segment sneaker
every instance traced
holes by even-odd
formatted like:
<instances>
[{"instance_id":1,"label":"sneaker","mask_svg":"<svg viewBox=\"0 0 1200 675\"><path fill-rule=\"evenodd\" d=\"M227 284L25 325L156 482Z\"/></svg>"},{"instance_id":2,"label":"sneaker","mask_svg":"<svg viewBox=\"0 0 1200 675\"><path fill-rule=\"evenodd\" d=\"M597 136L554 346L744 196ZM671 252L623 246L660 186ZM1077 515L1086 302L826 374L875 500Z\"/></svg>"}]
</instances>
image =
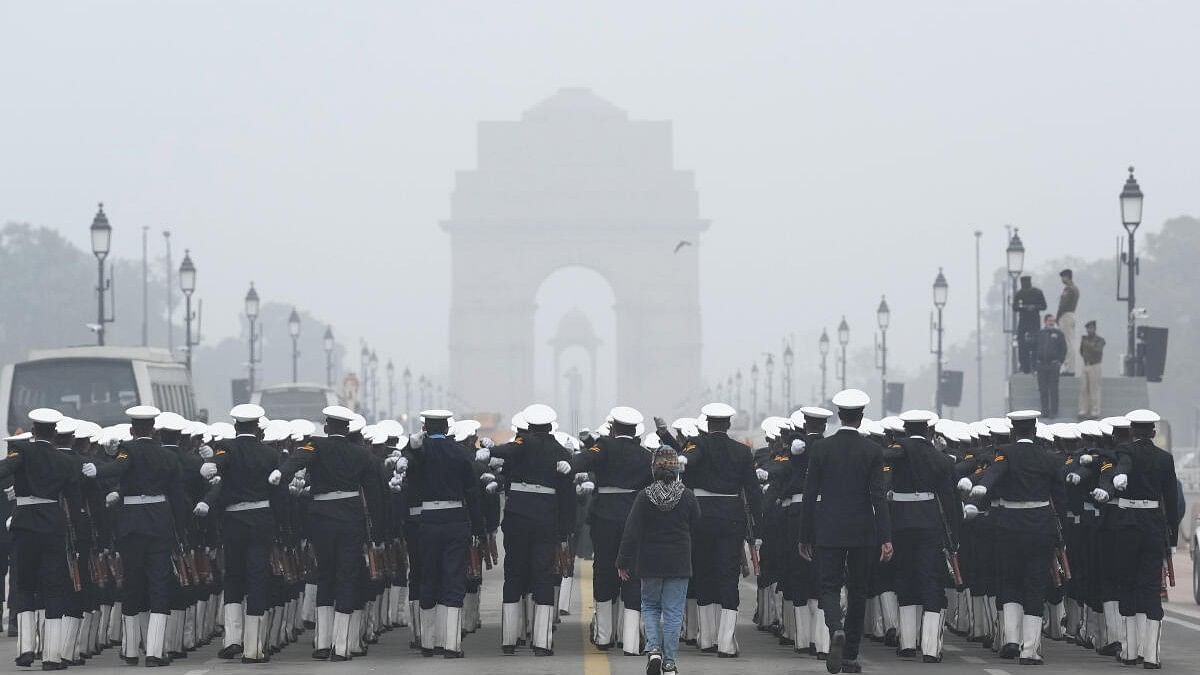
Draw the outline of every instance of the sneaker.
<instances>
[{"instance_id":1,"label":"sneaker","mask_svg":"<svg viewBox=\"0 0 1200 675\"><path fill-rule=\"evenodd\" d=\"M676 664L673 660L664 660L662 667L662 673L666 674L670 674L677 673L678 671Z\"/></svg>"},{"instance_id":2,"label":"sneaker","mask_svg":"<svg viewBox=\"0 0 1200 675\"><path fill-rule=\"evenodd\" d=\"M646 670L646 675L660 675L663 671L662 665L663 667L662 655L651 651L648 655Z\"/></svg>"}]
</instances>

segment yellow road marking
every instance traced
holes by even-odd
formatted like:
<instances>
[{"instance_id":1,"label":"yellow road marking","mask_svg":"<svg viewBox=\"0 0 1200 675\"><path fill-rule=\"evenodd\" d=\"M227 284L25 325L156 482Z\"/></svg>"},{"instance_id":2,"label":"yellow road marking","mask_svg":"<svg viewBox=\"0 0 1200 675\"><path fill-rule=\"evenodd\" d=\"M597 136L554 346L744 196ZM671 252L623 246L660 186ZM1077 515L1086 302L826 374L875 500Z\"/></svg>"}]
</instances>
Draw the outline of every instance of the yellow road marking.
<instances>
[{"instance_id":1,"label":"yellow road marking","mask_svg":"<svg viewBox=\"0 0 1200 675\"><path fill-rule=\"evenodd\" d=\"M580 622L582 637L584 662L583 675L610 675L611 671L609 665L607 654L599 650L591 643L590 624L594 611L594 598L592 592L592 562L580 559L576 567L577 574L576 583L580 590Z\"/></svg>"}]
</instances>

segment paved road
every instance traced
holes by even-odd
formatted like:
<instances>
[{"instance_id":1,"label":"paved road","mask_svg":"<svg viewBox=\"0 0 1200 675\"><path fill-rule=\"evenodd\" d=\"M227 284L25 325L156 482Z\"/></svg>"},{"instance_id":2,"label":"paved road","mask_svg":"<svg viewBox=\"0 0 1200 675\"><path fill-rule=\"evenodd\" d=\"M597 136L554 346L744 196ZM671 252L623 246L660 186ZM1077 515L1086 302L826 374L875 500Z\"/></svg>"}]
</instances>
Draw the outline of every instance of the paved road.
<instances>
[{"instance_id":1,"label":"paved road","mask_svg":"<svg viewBox=\"0 0 1200 675\"><path fill-rule=\"evenodd\" d=\"M526 649L513 656L503 656L499 649L499 569L487 573L483 605L484 628L464 642L467 660L424 659L407 648L407 630L389 632L367 657L343 664L316 662L309 659L311 632L265 665L247 666L216 659L217 647L208 647L158 672L164 675L214 675L237 672L313 674L385 672L435 674L466 673L492 674L633 675L644 672L643 658L604 655L585 643L585 635L590 594L586 584L577 584L571 615L564 618L556 634L556 657L536 658ZM808 657L796 657L788 648L778 646L772 636L755 631L750 621L755 595L750 584L743 584L742 613L743 625L738 629L743 657L736 660L720 659L683 646L679 664L683 673L722 675L733 673L774 674L824 673L824 663ZM929 667L912 659L898 659L891 650L874 643L864 645L864 671L902 675L921 672L978 675L1016 675L1026 669L948 634L944 664ZM1163 635L1165 672L1200 674L1200 608L1191 601L1191 564L1182 553L1176 560L1179 587L1174 588ZM1044 649L1046 665L1034 671L1040 675L1059 673L1114 673L1126 670L1112 660L1078 648L1048 641ZM103 675L117 675L131 671L119 662L116 651L110 650L82 667L71 670ZM16 639L4 638L0 640L0 658L8 671L16 652ZM590 568L590 563L583 562L577 567L583 576Z\"/></svg>"}]
</instances>

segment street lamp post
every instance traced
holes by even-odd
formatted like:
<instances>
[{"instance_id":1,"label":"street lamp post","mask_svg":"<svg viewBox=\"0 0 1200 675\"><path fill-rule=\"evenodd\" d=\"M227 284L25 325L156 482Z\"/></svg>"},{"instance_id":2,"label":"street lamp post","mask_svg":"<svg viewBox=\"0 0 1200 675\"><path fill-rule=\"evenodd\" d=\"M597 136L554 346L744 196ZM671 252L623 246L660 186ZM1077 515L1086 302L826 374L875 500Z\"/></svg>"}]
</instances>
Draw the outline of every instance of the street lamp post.
<instances>
[{"instance_id":1,"label":"street lamp post","mask_svg":"<svg viewBox=\"0 0 1200 675\"><path fill-rule=\"evenodd\" d=\"M830 347L830 339L824 327L822 333L819 339L819 351L821 358L821 406L827 401L827 358Z\"/></svg>"},{"instance_id":2,"label":"street lamp post","mask_svg":"<svg viewBox=\"0 0 1200 675\"><path fill-rule=\"evenodd\" d=\"M298 358L299 354L298 347L298 341L300 333L301 320L294 306L288 320L288 327L292 342L292 383L298 382Z\"/></svg>"},{"instance_id":3,"label":"street lamp post","mask_svg":"<svg viewBox=\"0 0 1200 675\"><path fill-rule=\"evenodd\" d=\"M378 418L378 360L376 351L372 350L370 355L369 364L369 370L371 383L370 390L371 394L370 403L371 401L370 409L372 418Z\"/></svg>"},{"instance_id":4,"label":"street lamp post","mask_svg":"<svg viewBox=\"0 0 1200 675\"><path fill-rule=\"evenodd\" d=\"M840 347L839 366L839 374L841 387L842 391L846 389L846 381L847 377L846 366L846 351L849 340L849 327L843 315L838 328L838 339Z\"/></svg>"},{"instance_id":5,"label":"street lamp post","mask_svg":"<svg viewBox=\"0 0 1200 675\"><path fill-rule=\"evenodd\" d=\"M406 423L411 426L412 414L412 399L411 394L412 376L410 368L406 367L402 376L405 392L405 409Z\"/></svg>"},{"instance_id":6,"label":"street lamp post","mask_svg":"<svg viewBox=\"0 0 1200 675\"><path fill-rule=\"evenodd\" d=\"M185 250L185 256L179 268L179 280L181 289L185 297L185 360L186 368L190 372L192 368L192 348L199 343L198 338L193 341L192 322L195 317L192 310L191 301L196 284L196 269L194 263L190 257L190 251Z\"/></svg>"},{"instance_id":7,"label":"street lamp post","mask_svg":"<svg viewBox=\"0 0 1200 675\"><path fill-rule=\"evenodd\" d=\"M1023 269L1025 250L1017 228L1013 228L1006 250L1006 264L1010 287L1011 321L1010 332L1012 336L1010 347L1008 352L1011 363L1010 372L1014 374L1019 371L1020 334L1018 330L1019 314L1016 306L1015 297L1018 292L1018 281Z\"/></svg>"},{"instance_id":8,"label":"street lamp post","mask_svg":"<svg viewBox=\"0 0 1200 675\"><path fill-rule=\"evenodd\" d=\"M757 362L755 362L750 369L750 376L751 388L750 392L751 402L751 424L757 424L759 420L758 406L758 392L757 387L759 372Z\"/></svg>"},{"instance_id":9,"label":"street lamp post","mask_svg":"<svg viewBox=\"0 0 1200 675\"><path fill-rule=\"evenodd\" d=\"M877 359L876 368L881 372L881 417L888 416L887 401L887 331L890 324L890 310L884 296L877 309L877 320L880 331L876 341L876 355Z\"/></svg>"},{"instance_id":10,"label":"street lamp post","mask_svg":"<svg viewBox=\"0 0 1200 675\"><path fill-rule=\"evenodd\" d=\"M792 394L792 378L794 359L794 354L789 342L785 347L783 354L783 362L784 366L783 375L783 391L785 403L785 413L789 414L792 410L793 399Z\"/></svg>"},{"instance_id":11,"label":"street lamp post","mask_svg":"<svg viewBox=\"0 0 1200 675\"><path fill-rule=\"evenodd\" d=\"M1127 350L1124 360L1124 374L1130 377L1138 375L1141 369L1136 354L1136 306L1135 279L1139 271L1139 266L1135 251L1135 233L1142 219L1143 201L1143 194L1134 175L1134 167L1129 166L1129 175L1120 194L1120 205L1122 222L1128 236L1128 251L1122 254L1122 260L1127 266L1126 274L1128 278L1125 298L1120 298L1120 290L1118 284L1118 301L1127 301Z\"/></svg>"},{"instance_id":12,"label":"street lamp post","mask_svg":"<svg viewBox=\"0 0 1200 675\"><path fill-rule=\"evenodd\" d=\"M936 411L940 419L943 413L943 339L944 335L943 324L943 310L946 304L948 295L948 284L940 267L933 285L933 299L936 309L936 322L933 327L936 332L936 348L935 352L937 360L936 365Z\"/></svg>"},{"instance_id":13,"label":"street lamp post","mask_svg":"<svg viewBox=\"0 0 1200 675\"><path fill-rule=\"evenodd\" d=\"M105 343L106 324L111 322L114 318L107 316L105 309L105 295L111 285L111 279L106 280L104 265L106 258L110 251L112 230L106 215L103 210L103 203L101 203L90 227L90 231L92 251L97 259L98 269L97 299L98 303L96 328L98 343L102 347Z\"/></svg>"},{"instance_id":14,"label":"street lamp post","mask_svg":"<svg viewBox=\"0 0 1200 675\"><path fill-rule=\"evenodd\" d=\"M774 409L773 404L773 380L774 362L772 354L767 353L765 363L766 406L769 415Z\"/></svg>"},{"instance_id":15,"label":"street lamp post","mask_svg":"<svg viewBox=\"0 0 1200 675\"><path fill-rule=\"evenodd\" d=\"M734 377L734 380L736 389L735 400L735 408L741 413L742 377L742 373L739 368ZM754 423L752 419L750 423Z\"/></svg>"},{"instance_id":16,"label":"street lamp post","mask_svg":"<svg viewBox=\"0 0 1200 675\"><path fill-rule=\"evenodd\" d=\"M388 385L388 409L385 416L391 418L394 414L395 406L395 368L391 359L388 359L386 367L386 373Z\"/></svg>"},{"instance_id":17,"label":"street lamp post","mask_svg":"<svg viewBox=\"0 0 1200 675\"><path fill-rule=\"evenodd\" d=\"M255 391L256 337L256 321L259 315L260 300L252 281L250 287L244 299L244 311L248 320L249 334L248 387L250 395Z\"/></svg>"},{"instance_id":18,"label":"street lamp post","mask_svg":"<svg viewBox=\"0 0 1200 675\"><path fill-rule=\"evenodd\" d=\"M327 326L323 339L323 346L326 356L326 383L327 387L332 388L333 380L333 354L335 342L331 326Z\"/></svg>"}]
</instances>

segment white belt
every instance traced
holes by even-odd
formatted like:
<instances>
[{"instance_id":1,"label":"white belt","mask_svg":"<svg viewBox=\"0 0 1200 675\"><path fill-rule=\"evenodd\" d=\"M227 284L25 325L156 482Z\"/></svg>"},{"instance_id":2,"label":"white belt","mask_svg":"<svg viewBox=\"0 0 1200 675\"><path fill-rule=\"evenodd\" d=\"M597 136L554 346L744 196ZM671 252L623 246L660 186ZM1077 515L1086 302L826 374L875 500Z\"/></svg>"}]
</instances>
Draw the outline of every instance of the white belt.
<instances>
[{"instance_id":1,"label":"white belt","mask_svg":"<svg viewBox=\"0 0 1200 675\"><path fill-rule=\"evenodd\" d=\"M320 501L337 500L358 497L360 493L357 491L332 491L313 495L313 501Z\"/></svg>"},{"instance_id":2,"label":"white belt","mask_svg":"<svg viewBox=\"0 0 1200 675\"><path fill-rule=\"evenodd\" d=\"M408 512L410 516L414 516L422 514L422 507L418 506L419 507L410 507Z\"/></svg>"},{"instance_id":3,"label":"white belt","mask_svg":"<svg viewBox=\"0 0 1200 675\"><path fill-rule=\"evenodd\" d=\"M123 497L123 505L141 505L158 503L162 503L166 501L165 495L135 495L133 496L127 496Z\"/></svg>"},{"instance_id":4,"label":"white belt","mask_svg":"<svg viewBox=\"0 0 1200 675\"><path fill-rule=\"evenodd\" d=\"M635 492L635 490L617 487L604 486L596 488L599 494L629 494Z\"/></svg>"},{"instance_id":5,"label":"white belt","mask_svg":"<svg viewBox=\"0 0 1200 675\"><path fill-rule=\"evenodd\" d=\"M509 491L542 494L556 494L556 489L541 485L521 482L515 482L510 484Z\"/></svg>"},{"instance_id":6,"label":"white belt","mask_svg":"<svg viewBox=\"0 0 1200 675\"><path fill-rule=\"evenodd\" d=\"M1089 502L1085 502L1083 506L1084 510L1099 513L1099 509L1093 504Z\"/></svg>"},{"instance_id":7,"label":"white belt","mask_svg":"<svg viewBox=\"0 0 1200 675\"><path fill-rule=\"evenodd\" d=\"M1003 500L997 499L993 499L990 503L991 508L992 507L998 507L1002 506Z\"/></svg>"},{"instance_id":8,"label":"white belt","mask_svg":"<svg viewBox=\"0 0 1200 675\"><path fill-rule=\"evenodd\" d=\"M914 493L893 493L892 498L892 502L919 502L932 501L935 499L935 495L930 492L916 492Z\"/></svg>"},{"instance_id":9,"label":"white belt","mask_svg":"<svg viewBox=\"0 0 1200 675\"><path fill-rule=\"evenodd\" d=\"M782 507L787 507L793 505L794 501L792 497L786 497L779 502Z\"/></svg>"},{"instance_id":10,"label":"white belt","mask_svg":"<svg viewBox=\"0 0 1200 675\"><path fill-rule=\"evenodd\" d=\"M803 501L804 497L803 493L795 493L790 498L792 504L800 503Z\"/></svg>"},{"instance_id":11,"label":"white belt","mask_svg":"<svg viewBox=\"0 0 1200 675\"><path fill-rule=\"evenodd\" d=\"M699 488L693 489L694 496L699 497L738 497L738 494L732 494L718 493Z\"/></svg>"},{"instance_id":12,"label":"white belt","mask_svg":"<svg viewBox=\"0 0 1200 675\"><path fill-rule=\"evenodd\" d=\"M424 501L421 508L424 510L442 510L456 508L461 508L464 504L460 501Z\"/></svg>"},{"instance_id":13,"label":"white belt","mask_svg":"<svg viewBox=\"0 0 1200 675\"><path fill-rule=\"evenodd\" d=\"M1118 506L1123 509L1155 509L1159 507L1159 502L1155 500L1131 499L1120 498L1118 501Z\"/></svg>"},{"instance_id":14,"label":"white belt","mask_svg":"<svg viewBox=\"0 0 1200 675\"><path fill-rule=\"evenodd\" d=\"M232 512L259 509L269 507L270 504L268 500L261 500L259 501L253 501L239 502L228 506L223 509L227 512Z\"/></svg>"},{"instance_id":15,"label":"white belt","mask_svg":"<svg viewBox=\"0 0 1200 675\"><path fill-rule=\"evenodd\" d=\"M19 506L24 506L46 504L58 504L57 500L50 499L33 496L16 496L16 504Z\"/></svg>"},{"instance_id":16,"label":"white belt","mask_svg":"<svg viewBox=\"0 0 1200 675\"><path fill-rule=\"evenodd\" d=\"M1081 516L1069 511L1066 514L1068 519L1070 519L1073 523L1078 524L1081 522Z\"/></svg>"},{"instance_id":17,"label":"white belt","mask_svg":"<svg viewBox=\"0 0 1200 675\"><path fill-rule=\"evenodd\" d=\"M1010 509L1032 509L1046 507L1050 505L1050 501L1010 501L1002 499L998 499L999 506Z\"/></svg>"}]
</instances>

